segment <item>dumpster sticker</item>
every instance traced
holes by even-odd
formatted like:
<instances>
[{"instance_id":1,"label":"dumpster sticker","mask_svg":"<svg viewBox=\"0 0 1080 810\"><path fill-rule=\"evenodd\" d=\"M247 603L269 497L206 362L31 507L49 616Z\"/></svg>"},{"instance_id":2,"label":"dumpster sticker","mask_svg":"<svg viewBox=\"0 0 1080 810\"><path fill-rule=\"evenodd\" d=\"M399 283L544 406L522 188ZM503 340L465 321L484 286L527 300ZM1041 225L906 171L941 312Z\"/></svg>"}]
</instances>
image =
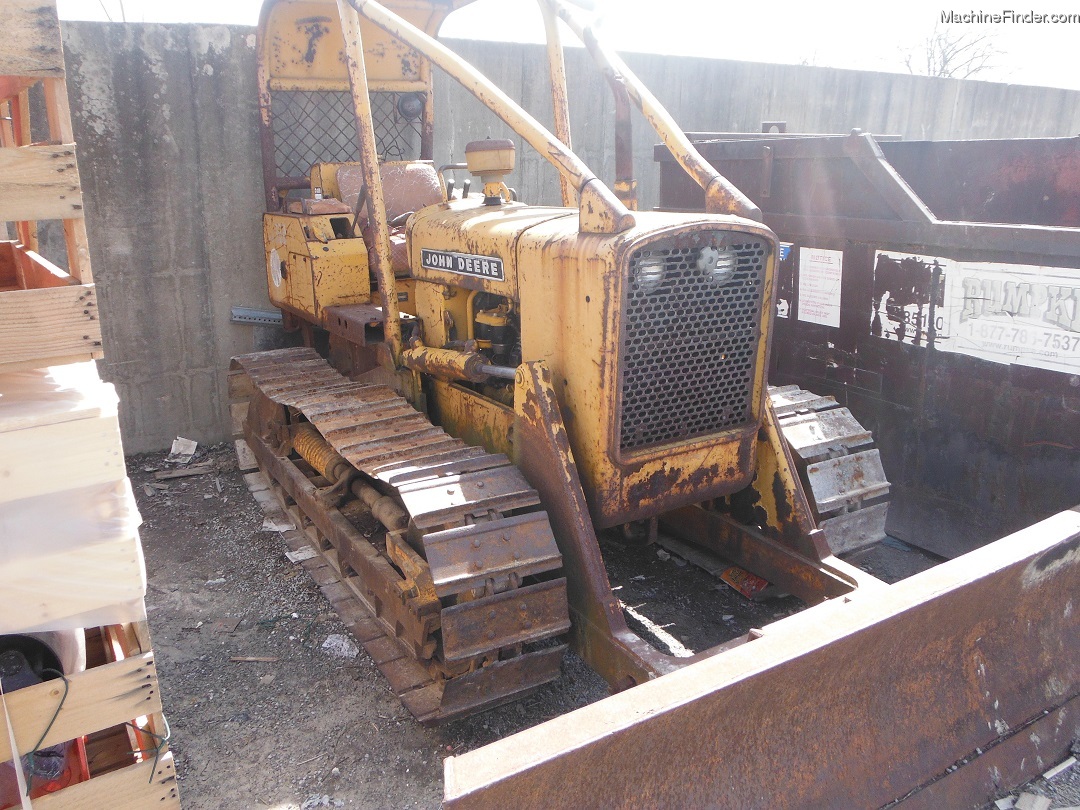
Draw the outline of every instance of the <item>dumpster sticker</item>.
<instances>
[{"instance_id":1,"label":"dumpster sticker","mask_svg":"<svg viewBox=\"0 0 1080 810\"><path fill-rule=\"evenodd\" d=\"M802 321L836 327L840 326L840 312L843 251L807 248L800 248L799 269L799 282L798 319Z\"/></svg>"},{"instance_id":2,"label":"dumpster sticker","mask_svg":"<svg viewBox=\"0 0 1080 810\"><path fill-rule=\"evenodd\" d=\"M950 271L946 292L950 340L937 348L1001 363L1016 364L1076 374L1080 371L1080 270L1046 267L956 261Z\"/></svg>"},{"instance_id":3,"label":"dumpster sticker","mask_svg":"<svg viewBox=\"0 0 1080 810\"><path fill-rule=\"evenodd\" d=\"M789 319L790 315L794 289L793 244L781 242L779 248L778 292L776 305L777 309L776 314L778 318Z\"/></svg>"},{"instance_id":4,"label":"dumpster sticker","mask_svg":"<svg viewBox=\"0 0 1080 810\"><path fill-rule=\"evenodd\" d=\"M950 276L945 269L952 264L948 259L889 251L878 250L875 260L871 323L871 334L882 339L919 346L933 345L942 350L949 334L949 325L945 310L946 279ZM936 298L932 308L931 297Z\"/></svg>"}]
</instances>

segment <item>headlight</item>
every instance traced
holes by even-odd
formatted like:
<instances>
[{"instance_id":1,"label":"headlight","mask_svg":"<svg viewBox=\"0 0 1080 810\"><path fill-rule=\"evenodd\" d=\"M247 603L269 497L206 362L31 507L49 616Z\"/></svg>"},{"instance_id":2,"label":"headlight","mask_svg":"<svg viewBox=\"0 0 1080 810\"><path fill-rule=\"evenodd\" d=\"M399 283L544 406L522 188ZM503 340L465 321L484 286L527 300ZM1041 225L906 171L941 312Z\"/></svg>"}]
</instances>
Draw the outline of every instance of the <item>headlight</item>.
<instances>
[{"instance_id":1,"label":"headlight","mask_svg":"<svg viewBox=\"0 0 1080 810\"><path fill-rule=\"evenodd\" d=\"M420 118L423 112L424 104L424 97L417 93L407 93L399 96L397 104L397 108L400 115L407 121L414 121Z\"/></svg>"},{"instance_id":2,"label":"headlight","mask_svg":"<svg viewBox=\"0 0 1080 810\"><path fill-rule=\"evenodd\" d=\"M665 276L665 259L661 256L655 257L644 257L639 260L634 271L634 279L639 289L646 294L650 294L656 291L663 283Z\"/></svg>"},{"instance_id":3,"label":"headlight","mask_svg":"<svg viewBox=\"0 0 1080 810\"><path fill-rule=\"evenodd\" d=\"M697 262L698 269L704 273L714 285L721 286L730 282L733 278L737 269L738 261L738 253L729 247L715 247L709 246L702 249Z\"/></svg>"}]
</instances>

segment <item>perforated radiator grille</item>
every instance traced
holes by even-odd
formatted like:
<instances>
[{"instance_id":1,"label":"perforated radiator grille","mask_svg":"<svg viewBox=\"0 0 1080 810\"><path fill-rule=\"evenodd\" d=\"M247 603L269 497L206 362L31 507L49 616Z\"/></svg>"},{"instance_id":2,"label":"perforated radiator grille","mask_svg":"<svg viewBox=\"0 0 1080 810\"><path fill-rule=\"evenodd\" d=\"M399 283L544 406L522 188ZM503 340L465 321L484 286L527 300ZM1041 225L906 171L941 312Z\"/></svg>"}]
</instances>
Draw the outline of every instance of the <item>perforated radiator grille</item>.
<instances>
[{"instance_id":1,"label":"perforated radiator grille","mask_svg":"<svg viewBox=\"0 0 1080 810\"><path fill-rule=\"evenodd\" d=\"M759 347L768 242L740 234L708 232L661 240L636 250L631 256L625 288L621 353L620 446L624 452L684 440L744 424L751 419L754 377ZM727 248L735 252L734 273L725 281L709 259L715 252L702 256L702 250L723 251L725 236Z\"/></svg>"}]
</instances>

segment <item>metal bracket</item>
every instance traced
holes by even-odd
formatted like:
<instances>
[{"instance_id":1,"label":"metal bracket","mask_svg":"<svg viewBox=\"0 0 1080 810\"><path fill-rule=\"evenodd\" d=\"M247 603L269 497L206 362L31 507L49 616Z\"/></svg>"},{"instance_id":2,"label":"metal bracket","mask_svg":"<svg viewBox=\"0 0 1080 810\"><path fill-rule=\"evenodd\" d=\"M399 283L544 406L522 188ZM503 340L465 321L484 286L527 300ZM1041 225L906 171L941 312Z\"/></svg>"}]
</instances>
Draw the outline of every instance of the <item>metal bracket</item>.
<instances>
[{"instance_id":1,"label":"metal bracket","mask_svg":"<svg viewBox=\"0 0 1080 810\"><path fill-rule=\"evenodd\" d=\"M281 326L283 322L282 313L278 310L269 311L246 307L231 307L231 322L234 323L273 326Z\"/></svg>"}]
</instances>

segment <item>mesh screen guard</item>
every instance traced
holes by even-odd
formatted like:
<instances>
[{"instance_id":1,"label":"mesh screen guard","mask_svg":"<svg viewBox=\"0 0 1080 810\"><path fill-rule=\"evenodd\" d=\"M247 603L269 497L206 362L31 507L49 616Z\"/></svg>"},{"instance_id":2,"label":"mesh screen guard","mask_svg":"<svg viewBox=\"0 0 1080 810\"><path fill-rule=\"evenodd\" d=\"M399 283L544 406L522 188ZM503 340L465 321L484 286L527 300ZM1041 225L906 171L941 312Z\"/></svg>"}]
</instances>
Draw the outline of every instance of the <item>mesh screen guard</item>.
<instances>
[{"instance_id":1,"label":"mesh screen guard","mask_svg":"<svg viewBox=\"0 0 1080 810\"><path fill-rule=\"evenodd\" d=\"M312 165L319 162L347 162L359 160L356 124L351 92L321 90L317 91L273 91L271 103L275 166L279 177L305 177ZM398 110L399 92L371 92L372 120L381 162L418 159L420 151L421 118L407 119Z\"/></svg>"},{"instance_id":2,"label":"mesh screen guard","mask_svg":"<svg viewBox=\"0 0 1080 810\"><path fill-rule=\"evenodd\" d=\"M762 346L762 321L769 242L763 237L732 232L700 231L676 236L666 236L637 247L630 256L624 281L617 432L621 451L632 452L674 443L745 425L753 418L754 378ZM717 272L713 255L726 255L729 273Z\"/></svg>"}]
</instances>

